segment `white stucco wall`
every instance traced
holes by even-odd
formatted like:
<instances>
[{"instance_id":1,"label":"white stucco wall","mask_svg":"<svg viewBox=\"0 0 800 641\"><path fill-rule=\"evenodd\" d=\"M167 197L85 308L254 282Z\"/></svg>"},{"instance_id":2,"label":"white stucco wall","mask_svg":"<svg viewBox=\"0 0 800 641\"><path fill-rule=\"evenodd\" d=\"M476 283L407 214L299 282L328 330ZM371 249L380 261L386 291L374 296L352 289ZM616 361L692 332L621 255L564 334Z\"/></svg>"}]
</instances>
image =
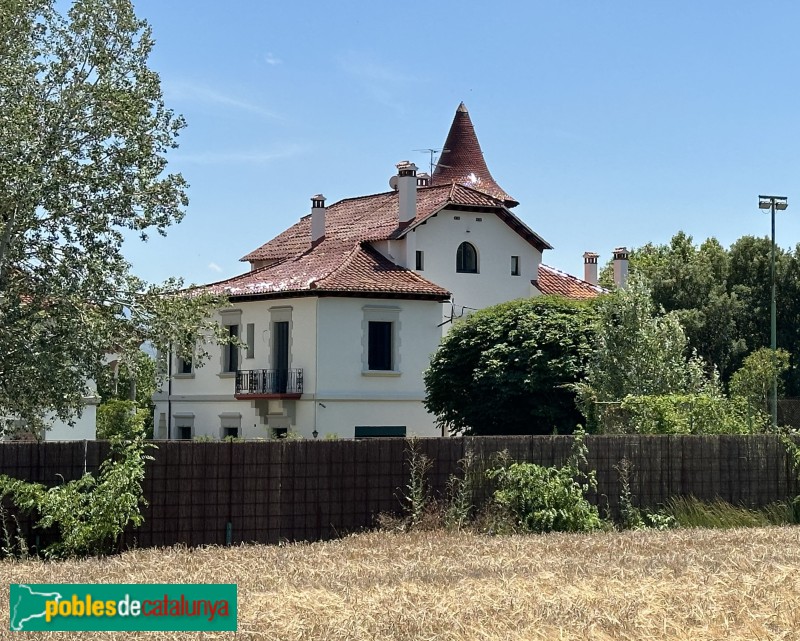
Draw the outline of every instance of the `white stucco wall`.
<instances>
[{"instance_id":1,"label":"white stucco wall","mask_svg":"<svg viewBox=\"0 0 800 641\"><path fill-rule=\"evenodd\" d=\"M87 397L85 400L85 405L80 417L76 417L74 426L58 420L54 420L49 430L45 432L43 440L48 441L83 440L92 440L96 439L96 426L97 406L99 399L95 397Z\"/></svg>"},{"instance_id":2,"label":"white stucco wall","mask_svg":"<svg viewBox=\"0 0 800 641\"><path fill-rule=\"evenodd\" d=\"M257 301L232 304L217 316L217 320L238 318L240 338L245 341L247 323L254 323L254 358L246 358L246 349L240 350L239 369L258 369L271 368L271 310L291 310L290 341L290 368L303 368L310 378L306 378L304 384L313 388L313 366L315 355L315 336L316 298L297 298L266 301ZM222 371L222 353L218 345L208 345L204 348L209 352L210 358L206 360L189 375L176 374L177 363L173 362L172 396L177 400L184 395L216 397L208 400L233 400L236 376ZM303 340L294 340L301 335ZM235 312L242 312L239 317Z\"/></svg>"},{"instance_id":3,"label":"white stucco wall","mask_svg":"<svg viewBox=\"0 0 800 641\"><path fill-rule=\"evenodd\" d=\"M458 315L462 306L477 309L519 298L529 297L536 292L530 282L538 278L538 268L542 258L541 252L531 245L494 214L457 211L445 209L408 234L414 238L415 248L424 252L424 269L417 273L451 291ZM456 253L459 245L465 241L471 243L478 252L478 274L456 273ZM520 276L511 276L511 257L515 255L520 257ZM444 304L444 317L450 317L450 304ZM393 253L403 254L398 247ZM444 325L444 331L449 330L449 325Z\"/></svg>"},{"instance_id":4,"label":"white stucco wall","mask_svg":"<svg viewBox=\"0 0 800 641\"><path fill-rule=\"evenodd\" d=\"M303 368L303 394L300 400L238 400L234 398L235 377L222 372L221 349L215 346L206 347L212 357L190 375L174 375L172 383L171 403L167 403L167 386L155 396L155 437L167 438L167 413L172 413L171 438L178 438L178 424L190 416L195 436L221 437L223 416L241 415L241 435L246 438L269 438L272 427L288 427L310 439L316 427L319 439L332 432L345 439L353 436L355 426L406 425L408 434L439 435L433 419L423 408L424 388L422 374L440 338L441 305L437 302L336 297L283 299L232 304L219 318L238 319L242 338L246 337L246 323L255 324L255 358L245 359L245 349L241 352L240 369L272 368L271 339L271 311L285 314L290 309L290 369ZM382 318L386 313L395 323L396 372L365 372L365 337L367 318Z\"/></svg>"},{"instance_id":5,"label":"white stucco wall","mask_svg":"<svg viewBox=\"0 0 800 641\"><path fill-rule=\"evenodd\" d=\"M249 360L241 352L240 369L272 368L271 341L271 311L291 312L290 369L302 368L305 380L301 400L273 401L247 401L234 399L234 376L222 373L221 349L210 345L211 359L191 376L176 375L171 385L172 438L177 437L175 415L194 416L195 435L221 436L222 416L241 415L242 436L249 438L270 437L270 427L288 426L309 439L315 427L321 439L329 432L352 438L355 426L406 425L408 434L439 435L434 419L423 409L424 387L422 375L442 336L452 325L437 326L450 317L451 305L420 301L333 297L313 298L309 297L232 304L223 314L226 320L237 319L244 340L248 323L255 324L255 355ZM419 274L452 292L456 316L491 305L536 294L530 282L537 278L542 254L494 214L443 210L400 240L375 242L376 249L398 264L415 268L414 250L422 250L425 264ZM365 372L365 336L367 315L384 312L396 323L396 349L399 365L394 372ZM456 273L456 251L463 241L470 242L478 252L478 274ZM161 415L168 412L165 392L156 396L155 436L167 437L165 429L159 429ZM511 256L519 256L520 275L511 274Z\"/></svg>"},{"instance_id":6,"label":"white stucco wall","mask_svg":"<svg viewBox=\"0 0 800 641\"><path fill-rule=\"evenodd\" d=\"M73 416L74 425L70 426L68 422L61 421L53 415L49 415L45 420L49 427L42 436L42 440L51 441L96 440L96 426L97 406L100 401L94 380L89 379L87 383L87 392L83 399L83 406L80 416Z\"/></svg>"},{"instance_id":7,"label":"white stucco wall","mask_svg":"<svg viewBox=\"0 0 800 641\"><path fill-rule=\"evenodd\" d=\"M260 416L254 402L235 399L235 375L223 371L222 349L216 345L206 345L210 357L194 368L192 374L177 374L177 359L173 359L172 368L171 403L167 402L168 383L153 397L156 403L154 429L157 438L177 437L179 419L193 414L194 435L219 438L222 431L222 416L241 414L241 435L246 438L265 438L269 436L268 426ZM237 303L232 304L217 315L217 322L238 322L241 340L246 340L246 328L249 323L254 323L254 358L247 358L247 349L240 349L239 369L272 369L272 343L271 324L274 312L290 316L290 340L289 369L302 368L304 376L304 388L313 393L316 334L316 298L297 298ZM168 417L170 412L172 416L171 426ZM163 413L166 420L160 421Z\"/></svg>"},{"instance_id":8,"label":"white stucco wall","mask_svg":"<svg viewBox=\"0 0 800 641\"><path fill-rule=\"evenodd\" d=\"M406 425L409 434L437 435L433 417L421 407L425 394L422 374L440 341L440 304L428 301L373 299L323 298L319 302L319 343L316 399L318 404L316 411L319 432L335 432L344 437L352 436L355 425ZM370 314L383 312L396 317L396 352L399 360L393 372L368 372L365 361L366 325ZM325 341L323 337L336 337Z\"/></svg>"}]
</instances>

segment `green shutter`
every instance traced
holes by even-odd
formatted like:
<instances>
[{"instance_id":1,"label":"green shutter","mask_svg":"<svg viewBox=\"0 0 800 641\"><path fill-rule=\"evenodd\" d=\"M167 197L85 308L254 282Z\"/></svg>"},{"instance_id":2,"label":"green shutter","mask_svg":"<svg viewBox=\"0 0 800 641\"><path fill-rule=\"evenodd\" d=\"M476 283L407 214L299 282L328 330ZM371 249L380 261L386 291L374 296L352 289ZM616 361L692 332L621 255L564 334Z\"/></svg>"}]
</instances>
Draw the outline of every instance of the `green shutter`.
<instances>
[{"instance_id":1,"label":"green shutter","mask_svg":"<svg viewBox=\"0 0 800 641\"><path fill-rule=\"evenodd\" d=\"M406 437L406 426L355 426L355 438L395 437Z\"/></svg>"}]
</instances>

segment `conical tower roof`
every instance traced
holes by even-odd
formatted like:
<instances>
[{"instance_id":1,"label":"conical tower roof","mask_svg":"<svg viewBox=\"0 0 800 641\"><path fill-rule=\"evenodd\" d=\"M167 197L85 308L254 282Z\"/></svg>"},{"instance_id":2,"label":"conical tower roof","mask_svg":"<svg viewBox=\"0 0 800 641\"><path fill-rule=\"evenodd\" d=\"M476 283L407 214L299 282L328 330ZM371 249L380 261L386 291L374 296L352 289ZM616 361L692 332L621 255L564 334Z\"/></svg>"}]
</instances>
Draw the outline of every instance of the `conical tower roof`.
<instances>
[{"instance_id":1,"label":"conical tower roof","mask_svg":"<svg viewBox=\"0 0 800 641\"><path fill-rule=\"evenodd\" d=\"M457 110L442 152L431 179L431 185L455 183L474 188L501 200L509 207L514 207L519 203L503 190L493 178L487 166L466 106L462 101Z\"/></svg>"}]
</instances>

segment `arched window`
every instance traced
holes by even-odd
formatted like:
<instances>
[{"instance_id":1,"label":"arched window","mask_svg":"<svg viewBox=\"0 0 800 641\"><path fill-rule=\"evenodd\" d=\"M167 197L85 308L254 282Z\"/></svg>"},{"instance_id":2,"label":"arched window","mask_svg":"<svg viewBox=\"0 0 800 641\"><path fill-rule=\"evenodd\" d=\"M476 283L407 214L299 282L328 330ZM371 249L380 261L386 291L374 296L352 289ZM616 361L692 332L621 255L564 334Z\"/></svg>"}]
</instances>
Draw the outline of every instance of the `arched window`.
<instances>
[{"instance_id":1,"label":"arched window","mask_svg":"<svg viewBox=\"0 0 800 641\"><path fill-rule=\"evenodd\" d=\"M477 252L474 246L467 242L462 242L458 247L456 259L456 271L459 273L478 273L478 267Z\"/></svg>"}]
</instances>

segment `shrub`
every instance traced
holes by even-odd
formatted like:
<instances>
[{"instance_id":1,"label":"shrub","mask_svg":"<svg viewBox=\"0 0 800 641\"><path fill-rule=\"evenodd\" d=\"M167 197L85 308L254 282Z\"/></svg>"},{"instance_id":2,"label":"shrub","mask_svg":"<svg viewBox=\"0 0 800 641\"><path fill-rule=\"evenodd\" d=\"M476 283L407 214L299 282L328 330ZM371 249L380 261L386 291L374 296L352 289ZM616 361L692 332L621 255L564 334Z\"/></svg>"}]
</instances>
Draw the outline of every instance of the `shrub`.
<instances>
[{"instance_id":1,"label":"shrub","mask_svg":"<svg viewBox=\"0 0 800 641\"><path fill-rule=\"evenodd\" d=\"M15 516L11 515L10 519L13 523L9 524L7 517L8 515L0 500L0 560L7 558L17 558L23 560L29 558L29 549L21 529L18 521Z\"/></svg>"},{"instance_id":2,"label":"shrub","mask_svg":"<svg viewBox=\"0 0 800 641\"><path fill-rule=\"evenodd\" d=\"M664 530L678 526L674 517L661 511L654 512L640 508L634 504L634 497L630 487L630 479L633 472L633 467L630 461L623 458L614 469L618 472L620 484L620 524L623 529L632 529L636 530L647 529Z\"/></svg>"},{"instance_id":3,"label":"shrub","mask_svg":"<svg viewBox=\"0 0 800 641\"><path fill-rule=\"evenodd\" d=\"M570 433L581 417L575 405L575 393L571 386L583 376L593 330L594 313L590 304L553 296L542 296L511 301L481 310L456 323L441 343L424 375L426 390L425 406L451 434L478 435L536 434Z\"/></svg>"},{"instance_id":4,"label":"shrub","mask_svg":"<svg viewBox=\"0 0 800 641\"><path fill-rule=\"evenodd\" d=\"M97 438L110 440L117 439L130 440L141 434L145 434L145 427L149 414L147 410L139 408L134 401L126 400L112 399L99 406L97 413Z\"/></svg>"},{"instance_id":5,"label":"shrub","mask_svg":"<svg viewBox=\"0 0 800 641\"><path fill-rule=\"evenodd\" d=\"M20 511L37 514L36 527L41 529L58 528L59 540L44 549L45 556L59 558L104 554L113 551L120 536L129 523L139 526L143 521L139 505L145 504L142 487L147 447L154 447L145 443L143 435L126 442L116 441L112 444L111 456L102 463L97 477L87 473L80 478L51 488L38 484L0 475L0 501L8 495Z\"/></svg>"},{"instance_id":6,"label":"shrub","mask_svg":"<svg viewBox=\"0 0 800 641\"><path fill-rule=\"evenodd\" d=\"M467 526L473 514L474 509L473 500L473 489L475 472L473 456L469 452L466 457L458 462L459 472L450 475L447 482L447 492L444 510L444 522L446 527L453 529L460 530Z\"/></svg>"},{"instance_id":7,"label":"shrub","mask_svg":"<svg viewBox=\"0 0 800 641\"><path fill-rule=\"evenodd\" d=\"M596 490L595 472L584 472L579 468L586 465L586 449L583 431L577 431L575 437L572 454L563 467L545 467L530 463L516 463L502 465L487 472L488 477L498 483L494 495L495 503L515 518L517 525L526 531L535 532L566 531L571 532L598 530L602 525L597 507L590 504L585 495L590 490Z\"/></svg>"},{"instance_id":8,"label":"shrub","mask_svg":"<svg viewBox=\"0 0 800 641\"><path fill-rule=\"evenodd\" d=\"M730 399L722 395L702 394L673 394L646 396L627 396L620 405L629 431L646 434L745 434L763 431L765 420L764 415L750 407L744 398L736 397Z\"/></svg>"},{"instance_id":9,"label":"shrub","mask_svg":"<svg viewBox=\"0 0 800 641\"><path fill-rule=\"evenodd\" d=\"M740 369L733 374L729 385L731 396L743 398L755 411L768 413L770 408L769 400L773 380L777 379L778 385L778 394L782 396L783 392L783 376L790 367L790 354L785 350L779 349L774 352L767 348L762 348L750 354L745 358Z\"/></svg>"},{"instance_id":10,"label":"shrub","mask_svg":"<svg viewBox=\"0 0 800 641\"><path fill-rule=\"evenodd\" d=\"M429 505L429 492L427 476L431 469L433 464L430 458L421 451L420 445L417 439L411 437L408 441L407 453L409 468L409 480L406 486L402 499L409 521L409 527L413 528L420 524Z\"/></svg>"}]
</instances>

